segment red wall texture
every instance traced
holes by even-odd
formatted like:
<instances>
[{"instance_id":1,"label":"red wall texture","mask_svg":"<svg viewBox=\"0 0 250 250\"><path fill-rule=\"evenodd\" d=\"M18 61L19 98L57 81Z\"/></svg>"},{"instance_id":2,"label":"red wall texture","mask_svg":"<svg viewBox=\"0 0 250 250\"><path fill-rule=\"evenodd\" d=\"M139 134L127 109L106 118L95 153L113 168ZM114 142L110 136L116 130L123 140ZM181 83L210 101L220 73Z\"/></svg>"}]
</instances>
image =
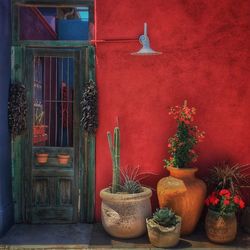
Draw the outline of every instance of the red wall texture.
<instances>
[{"instance_id":1,"label":"red wall texture","mask_svg":"<svg viewBox=\"0 0 250 250\"><path fill-rule=\"evenodd\" d=\"M106 130L113 130L115 123L115 117L119 116L121 132L121 165L140 165L142 171L149 171L159 175L151 177L145 182L155 188L158 180L167 175L166 171L163 167L163 159L167 157L167 149L168 139L175 131L176 123L168 114L168 107L180 104L187 98L189 105L197 107L196 121L199 128L206 131L206 138L198 147L200 154L198 161L194 166L199 167L199 176L205 176L208 168L218 161L229 159L234 162L245 163L250 163L250 86L250 2L246 0L233 1L229 0L145 0L126 0L122 1L108 0L96 0L96 39L134 39L143 33L143 23L147 21L152 48L164 53L159 56L136 57L129 54L138 50L140 46L138 42L96 43L97 69L97 79L99 91L99 113L100 125L97 133L96 178L96 219L100 220L100 204L99 191L110 184L112 171L111 162L106 135ZM156 194L152 205L157 206Z\"/></svg>"}]
</instances>

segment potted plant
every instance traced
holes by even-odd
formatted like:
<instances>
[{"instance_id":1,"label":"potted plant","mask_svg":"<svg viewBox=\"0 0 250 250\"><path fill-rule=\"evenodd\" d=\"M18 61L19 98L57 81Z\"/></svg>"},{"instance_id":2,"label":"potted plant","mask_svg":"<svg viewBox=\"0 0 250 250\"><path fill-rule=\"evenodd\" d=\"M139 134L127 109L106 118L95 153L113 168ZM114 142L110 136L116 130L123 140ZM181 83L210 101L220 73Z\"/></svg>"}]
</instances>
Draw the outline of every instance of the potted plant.
<instances>
[{"instance_id":1,"label":"potted plant","mask_svg":"<svg viewBox=\"0 0 250 250\"><path fill-rule=\"evenodd\" d=\"M170 108L169 114L172 115L177 122L177 130L173 137L170 137L168 145L170 156L169 160L164 160L168 171L170 172L170 176L161 179L157 185L157 194L160 208L167 207L172 208L176 214L182 217L182 222L181 235L189 235L194 229L198 221L201 214L206 194L206 186L203 181L195 177L195 173L198 169L192 167L192 163L196 161L198 156L194 149L197 143L201 141L204 137L204 132L198 130L197 126L193 125L194 116L196 112L195 108L189 108L186 100L183 105Z\"/></svg>"},{"instance_id":2,"label":"potted plant","mask_svg":"<svg viewBox=\"0 0 250 250\"><path fill-rule=\"evenodd\" d=\"M57 155L57 159L59 164L63 165L67 165L69 161L70 157L71 156L67 153L61 153Z\"/></svg>"},{"instance_id":3,"label":"potted plant","mask_svg":"<svg viewBox=\"0 0 250 250\"><path fill-rule=\"evenodd\" d=\"M48 126L43 124L44 113L41 109L37 109L35 113L35 122L33 126L33 143L38 143L46 141L47 139L46 129Z\"/></svg>"},{"instance_id":4,"label":"potted plant","mask_svg":"<svg viewBox=\"0 0 250 250\"><path fill-rule=\"evenodd\" d=\"M125 173L125 177L123 183L121 183L120 158L120 130L118 126L114 128L114 138L112 143L112 137L110 132L107 133L109 146L113 165L113 171L112 186L101 190L100 195L102 201L101 210L102 224L105 230L112 236L120 238L134 238L140 236L146 232L146 218L151 216L151 205L150 198L152 195L151 189L141 186L138 180L136 180L137 175L136 171L130 176Z\"/></svg>"},{"instance_id":5,"label":"potted plant","mask_svg":"<svg viewBox=\"0 0 250 250\"><path fill-rule=\"evenodd\" d=\"M171 209L167 208L163 208L161 209L157 209L152 218L146 219L148 234L149 239L152 245L156 247L172 247L178 244L180 236L181 224L181 217L177 216Z\"/></svg>"},{"instance_id":6,"label":"potted plant","mask_svg":"<svg viewBox=\"0 0 250 250\"><path fill-rule=\"evenodd\" d=\"M210 171L210 175L208 181L208 183L214 191L209 195L205 202L208 207L208 212L206 217L205 226L206 232L209 239L214 242L221 243L226 243L234 240L236 236L237 232L237 221L235 213L239 209L244 209L245 204L241 197L241 185L248 184L248 180L249 174L247 174L249 168L249 164L244 165L238 164L231 164L225 161L216 164Z\"/></svg>"},{"instance_id":7,"label":"potted plant","mask_svg":"<svg viewBox=\"0 0 250 250\"><path fill-rule=\"evenodd\" d=\"M48 153L45 152L41 150L42 151L39 151L36 153L35 154L37 162L37 163L42 164L43 164L47 163L48 159Z\"/></svg>"},{"instance_id":8,"label":"potted plant","mask_svg":"<svg viewBox=\"0 0 250 250\"><path fill-rule=\"evenodd\" d=\"M226 243L230 242L234 240L237 234L237 221L235 213L238 209L244 208L245 204L241 197L237 194L233 193L228 189L220 189L215 191L211 193L205 201L205 202L208 207L208 212L206 216L205 223L205 228L207 236L212 242L221 243Z\"/></svg>"}]
</instances>

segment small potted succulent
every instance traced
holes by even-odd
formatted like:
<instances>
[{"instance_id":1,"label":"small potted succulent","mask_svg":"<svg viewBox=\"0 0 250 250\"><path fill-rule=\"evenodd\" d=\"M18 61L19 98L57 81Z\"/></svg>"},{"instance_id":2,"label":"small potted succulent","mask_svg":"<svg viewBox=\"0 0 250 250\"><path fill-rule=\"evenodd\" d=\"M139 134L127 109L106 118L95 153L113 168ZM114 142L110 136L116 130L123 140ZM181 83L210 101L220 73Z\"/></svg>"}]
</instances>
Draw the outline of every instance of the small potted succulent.
<instances>
[{"instance_id":1,"label":"small potted succulent","mask_svg":"<svg viewBox=\"0 0 250 250\"><path fill-rule=\"evenodd\" d=\"M152 245L156 247L172 247L178 244L180 236L181 222L181 217L177 216L171 209L167 208L163 208L161 209L157 209L152 218L146 219L148 233L149 239Z\"/></svg>"},{"instance_id":2,"label":"small potted succulent","mask_svg":"<svg viewBox=\"0 0 250 250\"><path fill-rule=\"evenodd\" d=\"M35 153L36 159L38 164L43 164L47 163L48 159L48 153L44 152L46 151L40 150L42 151L39 151Z\"/></svg>"},{"instance_id":3,"label":"small potted succulent","mask_svg":"<svg viewBox=\"0 0 250 250\"><path fill-rule=\"evenodd\" d=\"M146 231L146 218L151 216L151 205L150 198L152 195L151 189L141 186L141 185L138 179L138 168L134 168L130 174L120 170L120 130L117 125L114 129L114 137L112 142L112 136L110 132L107 133L109 146L113 165L113 171L112 186L101 190L100 196L102 200L101 210L102 224L105 230L112 236L120 238L135 238L143 235Z\"/></svg>"}]
</instances>

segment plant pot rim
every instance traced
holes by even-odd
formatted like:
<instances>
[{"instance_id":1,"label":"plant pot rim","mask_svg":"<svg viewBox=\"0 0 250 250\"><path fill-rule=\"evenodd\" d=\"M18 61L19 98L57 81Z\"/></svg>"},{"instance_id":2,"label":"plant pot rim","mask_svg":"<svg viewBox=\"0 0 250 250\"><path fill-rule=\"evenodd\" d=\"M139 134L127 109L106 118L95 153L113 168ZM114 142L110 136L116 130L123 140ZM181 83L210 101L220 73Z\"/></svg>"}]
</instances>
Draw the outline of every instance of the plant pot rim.
<instances>
[{"instance_id":1,"label":"plant pot rim","mask_svg":"<svg viewBox=\"0 0 250 250\"><path fill-rule=\"evenodd\" d=\"M152 218L146 218L146 222L149 227L158 229L159 231L167 233L168 232L172 232L176 230L177 228L181 226L181 222L182 220L180 216L176 215L175 216L177 217L177 221L178 221L176 225L171 227L165 227L156 223L157 222L154 222Z\"/></svg>"},{"instance_id":2,"label":"plant pot rim","mask_svg":"<svg viewBox=\"0 0 250 250\"><path fill-rule=\"evenodd\" d=\"M120 200L126 201L135 200L149 198L152 196L152 190L149 188L142 186L143 192L131 194L123 193L112 193L110 192L110 188L105 188L100 191L100 196L103 200L114 201L122 201Z\"/></svg>"},{"instance_id":3,"label":"plant pot rim","mask_svg":"<svg viewBox=\"0 0 250 250\"><path fill-rule=\"evenodd\" d=\"M198 170L198 168L197 167L185 168L170 167L167 167L167 170L172 171L181 171L179 170L187 172L189 171L190 172L197 172Z\"/></svg>"},{"instance_id":4,"label":"plant pot rim","mask_svg":"<svg viewBox=\"0 0 250 250\"><path fill-rule=\"evenodd\" d=\"M44 156L44 157L49 155L47 154L49 153L36 153L36 156Z\"/></svg>"},{"instance_id":5,"label":"plant pot rim","mask_svg":"<svg viewBox=\"0 0 250 250\"><path fill-rule=\"evenodd\" d=\"M70 157L70 155L68 154L58 154L57 157L62 158L66 158L66 159Z\"/></svg>"},{"instance_id":6,"label":"plant pot rim","mask_svg":"<svg viewBox=\"0 0 250 250\"><path fill-rule=\"evenodd\" d=\"M231 217L235 215L235 212L233 212L221 215L219 212L213 210L208 208L208 212L218 217Z\"/></svg>"}]
</instances>

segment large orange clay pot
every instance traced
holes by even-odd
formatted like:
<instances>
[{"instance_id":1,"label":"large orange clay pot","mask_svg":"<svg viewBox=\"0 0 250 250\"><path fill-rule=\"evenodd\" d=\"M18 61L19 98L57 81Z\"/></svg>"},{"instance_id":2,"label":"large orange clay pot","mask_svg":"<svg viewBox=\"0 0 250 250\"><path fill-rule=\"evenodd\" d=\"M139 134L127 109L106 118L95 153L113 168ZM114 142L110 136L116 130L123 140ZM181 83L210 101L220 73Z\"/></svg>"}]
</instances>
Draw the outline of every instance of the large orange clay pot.
<instances>
[{"instance_id":1,"label":"large orange clay pot","mask_svg":"<svg viewBox=\"0 0 250 250\"><path fill-rule=\"evenodd\" d=\"M169 177L165 177L160 180L157 185L157 192L159 203L160 208L167 207L172 208L175 212L178 215L182 218L182 222L181 235L187 235L192 233L195 228L198 221L200 217L203 207L206 194L206 187L205 183L201 180L195 177L195 172L199 169L195 168L177 168L169 167L170 175Z\"/></svg>"}]
</instances>

